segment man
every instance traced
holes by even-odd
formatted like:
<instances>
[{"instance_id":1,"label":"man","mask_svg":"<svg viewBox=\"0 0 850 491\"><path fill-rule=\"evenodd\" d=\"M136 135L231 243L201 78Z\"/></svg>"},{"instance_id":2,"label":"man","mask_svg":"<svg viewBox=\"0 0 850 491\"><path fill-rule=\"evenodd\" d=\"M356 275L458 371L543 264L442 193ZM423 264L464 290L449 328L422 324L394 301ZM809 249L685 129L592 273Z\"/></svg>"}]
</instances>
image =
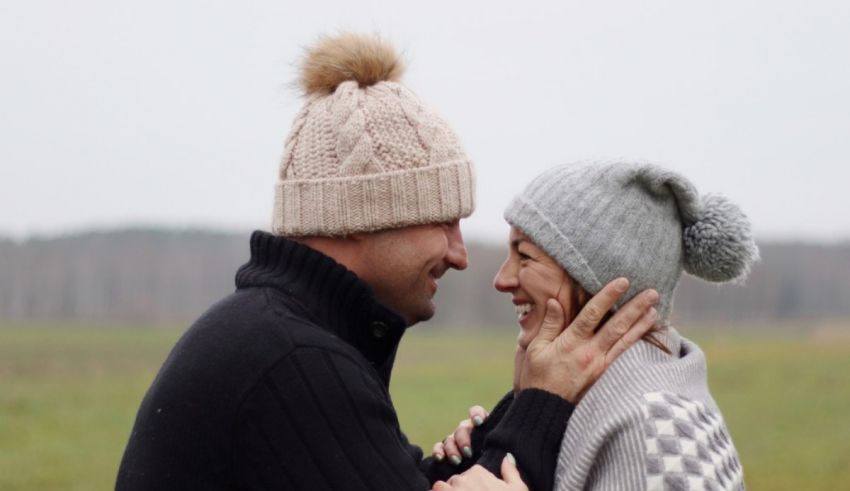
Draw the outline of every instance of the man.
<instances>
[{"instance_id":1,"label":"man","mask_svg":"<svg viewBox=\"0 0 850 491\"><path fill-rule=\"evenodd\" d=\"M464 270L468 260L458 221L473 212L473 169L449 127L397 80L402 66L392 48L376 38L347 34L321 40L306 56L302 83L309 97L287 140L276 190L272 235L256 231L251 239L251 258L236 274L237 291L209 309L178 341L143 400L118 474L117 489L271 489L422 490L458 471L447 463L425 458L402 434L387 389L398 343L406 328L434 315L433 299L440 278L450 269ZM497 472L508 451L516 457L523 480L535 490L550 486L560 439L579 391L601 373L608 359L640 336L640 325L613 347L647 307L629 303L599 332L612 340L601 344L591 334L600 317L624 290L621 285L604 289L591 308L563 333L562 313L552 310L541 329L540 341L529 348L515 400L477 451L479 464L471 473Z\"/></svg>"}]
</instances>

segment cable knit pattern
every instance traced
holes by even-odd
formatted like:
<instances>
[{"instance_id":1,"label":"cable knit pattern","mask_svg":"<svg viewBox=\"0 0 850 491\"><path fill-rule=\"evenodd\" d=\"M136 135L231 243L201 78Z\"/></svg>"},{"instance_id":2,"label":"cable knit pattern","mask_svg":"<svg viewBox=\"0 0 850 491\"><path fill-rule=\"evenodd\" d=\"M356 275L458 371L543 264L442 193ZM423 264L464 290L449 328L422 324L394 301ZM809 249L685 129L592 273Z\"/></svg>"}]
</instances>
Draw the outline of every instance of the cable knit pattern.
<instances>
[{"instance_id":1,"label":"cable knit pattern","mask_svg":"<svg viewBox=\"0 0 850 491\"><path fill-rule=\"evenodd\" d=\"M744 488L742 468L722 416L707 387L705 356L698 346L682 337L671 326L662 339L675 356L668 355L646 342L640 342L619 357L588 392L573 412L561 444L554 489L561 491L576 490L740 490Z\"/></svg>"},{"instance_id":2,"label":"cable knit pattern","mask_svg":"<svg viewBox=\"0 0 850 491\"><path fill-rule=\"evenodd\" d=\"M339 84L331 94L312 94L296 118L285 146L276 187L272 229L274 234L291 236L308 235L340 236L352 233L455 220L470 215L474 208L474 176L472 166L452 129L410 90L398 82L387 80L364 86L352 79Z\"/></svg>"}]
</instances>

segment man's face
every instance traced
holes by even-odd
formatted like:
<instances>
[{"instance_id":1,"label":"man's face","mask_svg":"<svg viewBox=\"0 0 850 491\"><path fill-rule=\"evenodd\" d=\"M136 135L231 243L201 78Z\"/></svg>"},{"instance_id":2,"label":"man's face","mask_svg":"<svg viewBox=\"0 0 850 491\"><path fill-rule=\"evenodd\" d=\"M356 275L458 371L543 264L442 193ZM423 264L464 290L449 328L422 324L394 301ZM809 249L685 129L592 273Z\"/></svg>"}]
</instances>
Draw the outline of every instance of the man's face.
<instances>
[{"instance_id":1,"label":"man's face","mask_svg":"<svg viewBox=\"0 0 850 491\"><path fill-rule=\"evenodd\" d=\"M402 317L408 326L431 318L436 310L433 299L438 287L438 279L450 268L464 270L468 263L467 253L461 233L458 220L449 223L420 225L381 231L362 236L362 270L357 272L373 289L379 301Z\"/></svg>"}]
</instances>

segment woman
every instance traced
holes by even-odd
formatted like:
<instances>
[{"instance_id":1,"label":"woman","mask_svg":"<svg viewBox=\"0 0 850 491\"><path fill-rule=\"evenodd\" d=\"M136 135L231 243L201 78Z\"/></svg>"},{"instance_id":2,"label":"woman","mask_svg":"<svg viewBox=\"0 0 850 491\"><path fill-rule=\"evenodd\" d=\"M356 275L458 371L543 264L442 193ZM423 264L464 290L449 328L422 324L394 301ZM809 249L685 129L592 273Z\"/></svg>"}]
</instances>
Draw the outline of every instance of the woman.
<instances>
[{"instance_id":1,"label":"woman","mask_svg":"<svg viewBox=\"0 0 850 491\"><path fill-rule=\"evenodd\" d=\"M719 409L707 389L705 354L692 342L682 337L669 322L674 290L683 271L713 282L743 280L758 255L747 219L735 205L716 195L701 196L686 178L654 165L615 163L591 166L559 167L539 175L509 205L504 216L511 226L509 254L494 280L497 290L511 294L520 325L515 372L520 373L524 354L554 297L569 321L592 295L611 279L625 275L631 286L619 305L649 286L659 292L656 327L617 360L582 397L568 423L561 445L554 487L558 490L591 489L742 489L744 485L741 465ZM472 408L470 421L462 424L454 434L434 447L434 454L457 460L455 456L470 455L510 404L509 394L480 426L470 429L486 416L480 407Z\"/></svg>"}]
</instances>

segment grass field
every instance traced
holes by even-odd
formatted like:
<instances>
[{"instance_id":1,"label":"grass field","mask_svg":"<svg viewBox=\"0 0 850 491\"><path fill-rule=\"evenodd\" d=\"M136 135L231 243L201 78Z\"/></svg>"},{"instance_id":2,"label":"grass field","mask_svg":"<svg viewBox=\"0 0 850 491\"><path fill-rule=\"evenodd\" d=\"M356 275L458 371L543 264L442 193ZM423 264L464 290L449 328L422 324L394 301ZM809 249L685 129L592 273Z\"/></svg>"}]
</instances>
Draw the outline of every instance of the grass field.
<instances>
[{"instance_id":1,"label":"grass field","mask_svg":"<svg viewBox=\"0 0 850 491\"><path fill-rule=\"evenodd\" d=\"M111 490L117 468L139 401L179 332L167 329L93 329L34 326L0 326L0 490ZM748 488L756 490L846 490L850 474L850 336L786 336L768 341L754 335L747 337L697 337L708 356L711 389L723 411L745 467ZM505 331L450 332L415 328L402 344L392 382L392 392L403 426L411 440L427 447L444 435L464 416L467 406L476 402L489 406L509 388L514 335Z\"/></svg>"}]
</instances>

